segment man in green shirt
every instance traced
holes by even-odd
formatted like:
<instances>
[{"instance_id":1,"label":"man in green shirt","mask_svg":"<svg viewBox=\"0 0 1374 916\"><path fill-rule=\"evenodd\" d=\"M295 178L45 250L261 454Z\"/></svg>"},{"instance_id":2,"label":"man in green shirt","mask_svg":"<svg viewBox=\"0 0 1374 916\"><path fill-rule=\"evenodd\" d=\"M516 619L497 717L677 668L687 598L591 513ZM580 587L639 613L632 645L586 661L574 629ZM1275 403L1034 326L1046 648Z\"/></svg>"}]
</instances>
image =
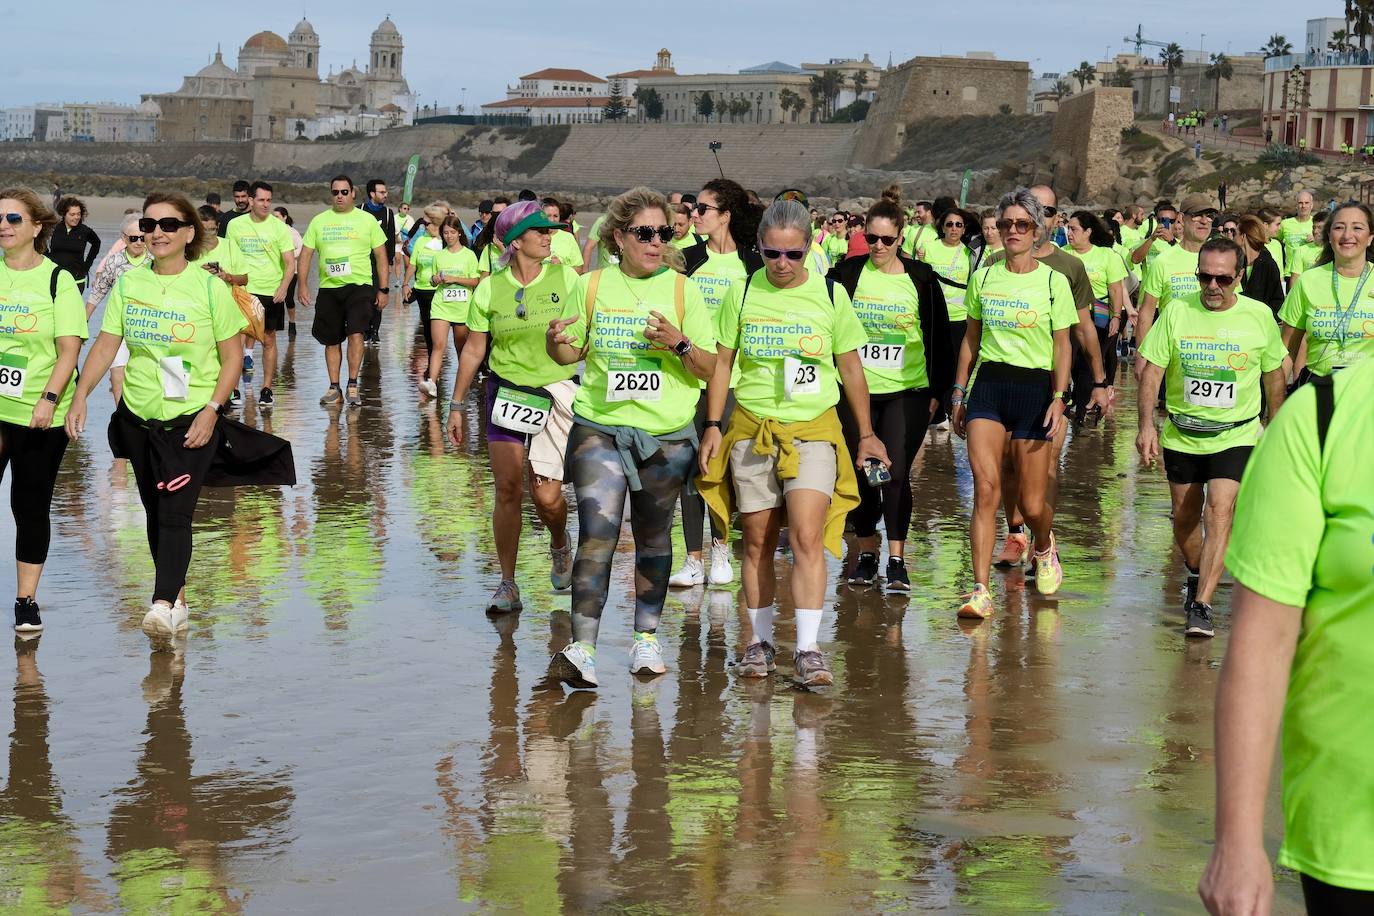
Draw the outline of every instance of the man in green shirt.
<instances>
[{"instance_id":1,"label":"man in green shirt","mask_svg":"<svg viewBox=\"0 0 1374 916\"><path fill-rule=\"evenodd\" d=\"M1313 220L1314 196L1308 191L1301 191L1296 195L1295 202L1296 216L1284 218L1280 224L1278 236L1284 247L1287 263L1292 263L1292 255L1298 247L1314 240L1314 229Z\"/></svg>"},{"instance_id":2,"label":"man in green shirt","mask_svg":"<svg viewBox=\"0 0 1374 916\"><path fill-rule=\"evenodd\" d=\"M1170 300L1198 292L1199 288L1196 276L1198 253L1211 234L1213 222L1218 213L1209 196L1201 193L1193 193L1186 196L1180 204L1182 231L1178 244L1160 254L1147 270L1141 288L1142 297L1137 318L1136 339L1142 346L1158 313ZM1138 355L1134 371L1138 382L1145 367L1145 359Z\"/></svg>"},{"instance_id":3,"label":"man in green shirt","mask_svg":"<svg viewBox=\"0 0 1374 916\"><path fill-rule=\"evenodd\" d=\"M273 188L270 184L260 180L249 185L249 215L229 222L224 239L234 250L246 268L246 290L260 301L264 312L264 337L262 343L263 385L259 397L259 408L270 411L274 402L272 387L276 369L276 332L286 328L286 297L296 273L294 242L289 227L272 215ZM244 335L244 375L250 375L252 370L251 337ZM237 389L230 401L235 404L239 397Z\"/></svg>"},{"instance_id":4,"label":"man in green shirt","mask_svg":"<svg viewBox=\"0 0 1374 916\"><path fill-rule=\"evenodd\" d=\"M1234 241L1220 237L1207 240L1199 251L1196 275L1201 291L1176 298L1143 339L1138 354L1143 365L1138 402L1139 428L1136 445L1143 463L1152 466L1162 454L1171 493L1174 537L1188 569L1185 636L1213 637L1211 600L1220 577L1241 475L1260 433L1261 386L1271 414L1281 405L1285 394L1284 348L1268 306L1236 293L1246 265L1244 253ZM1161 433L1155 426L1155 404L1161 381L1165 381L1168 418Z\"/></svg>"}]
</instances>

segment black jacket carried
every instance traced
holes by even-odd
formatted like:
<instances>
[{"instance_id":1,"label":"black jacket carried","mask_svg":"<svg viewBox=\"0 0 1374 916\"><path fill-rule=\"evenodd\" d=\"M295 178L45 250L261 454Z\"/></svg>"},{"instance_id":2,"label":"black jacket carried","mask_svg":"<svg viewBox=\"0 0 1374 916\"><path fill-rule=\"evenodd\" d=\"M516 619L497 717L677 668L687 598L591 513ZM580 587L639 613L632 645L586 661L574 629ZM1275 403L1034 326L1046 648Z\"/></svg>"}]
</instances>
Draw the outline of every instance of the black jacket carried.
<instances>
[{"instance_id":1,"label":"black jacket carried","mask_svg":"<svg viewBox=\"0 0 1374 916\"><path fill-rule=\"evenodd\" d=\"M707 239L703 239L695 244L682 250L684 255L685 267L684 273L690 278L708 259ZM738 248L736 252L744 264L747 275L751 276L757 271L764 268L762 257L753 247L748 248Z\"/></svg>"},{"instance_id":2,"label":"black jacket carried","mask_svg":"<svg viewBox=\"0 0 1374 916\"><path fill-rule=\"evenodd\" d=\"M1241 291L1243 295L1266 304L1276 316L1285 298L1284 287L1279 267L1270 253L1266 249L1261 249L1258 256L1253 262L1242 282Z\"/></svg>"},{"instance_id":3,"label":"black jacket carried","mask_svg":"<svg viewBox=\"0 0 1374 916\"><path fill-rule=\"evenodd\" d=\"M52 261L69 272L79 282L85 279L101 248L101 241L97 234L85 223L81 223L74 229L70 229L63 220L58 222L49 241L47 254Z\"/></svg>"},{"instance_id":4,"label":"black jacket carried","mask_svg":"<svg viewBox=\"0 0 1374 916\"><path fill-rule=\"evenodd\" d=\"M955 372L957 355L952 347L947 309L938 276L928 264L899 255L900 260L917 293L920 324L926 363L926 371L932 395L942 400L952 385ZM846 259L831 269L827 277L843 286L853 299L862 272L870 259L867 254Z\"/></svg>"},{"instance_id":5,"label":"black jacket carried","mask_svg":"<svg viewBox=\"0 0 1374 916\"><path fill-rule=\"evenodd\" d=\"M293 456L290 442L226 417L220 417L216 426L220 433L216 454L204 481L204 486L217 487L253 485L272 486L293 486L296 482ZM147 421L133 414L121 400L111 418L107 437L115 458L129 458L129 446L122 432L127 426L140 427L146 432L152 467L159 481L174 481L183 474L181 465L185 432L198 414L192 413L167 421Z\"/></svg>"}]
</instances>

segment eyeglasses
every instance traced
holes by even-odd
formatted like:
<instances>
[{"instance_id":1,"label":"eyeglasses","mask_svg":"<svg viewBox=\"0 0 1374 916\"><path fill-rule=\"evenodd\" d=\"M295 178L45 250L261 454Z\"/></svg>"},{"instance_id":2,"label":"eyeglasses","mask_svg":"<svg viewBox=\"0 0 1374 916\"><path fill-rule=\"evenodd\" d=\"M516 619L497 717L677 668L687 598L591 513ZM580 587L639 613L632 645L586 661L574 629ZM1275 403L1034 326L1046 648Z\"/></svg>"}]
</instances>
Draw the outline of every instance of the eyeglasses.
<instances>
[{"instance_id":1,"label":"eyeglasses","mask_svg":"<svg viewBox=\"0 0 1374 916\"><path fill-rule=\"evenodd\" d=\"M799 262L806 256L806 249L778 249L764 248L761 252L763 259L775 261L784 258L794 262Z\"/></svg>"},{"instance_id":2,"label":"eyeglasses","mask_svg":"<svg viewBox=\"0 0 1374 916\"><path fill-rule=\"evenodd\" d=\"M1208 210L1193 212L1187 214L1188 218L1211 220L1215 219L1218 214L1218 210L1213 209Z\"/></svg>"},{"instance_id":3,"label":"eyeglasses","mask_svg":"<svg viewBox=\"0 0 1374 916\"><path fill-rule=\"evenodd\" d=\"M1030 232L1037 226L1032 220L1024 219L1004 219L997 220L995 224L1000 233L1006 234L1014 232L1017 234L1025 234Z\"/></svg>"},{"instance_id":4,"label":"eyeglasses","mask_svg":"<svg viewBox=\"0 0 1374 916\"><path fill-rule=\"evenodd\" d=\"M331 193L333 196L342 197L348 196L352 193L352 189L331 189Z\"/></svg>"},{"instance_id":5,"label":"eyeglasses","mask_svg":"<svg viewBox=\"0 0 1374 916\"><path fill-rule=\"evenodd\" d=\"M1215 284L1223 288L1232 285L1237 279L1235 275L1229 274L1215 274L1199 271L1196 275L1200 286L1205 287Z\"/></svg>"},{"instance_id":6,"label":"eyeglasses","mask_svg":"<svg viewBox=\"0 0 1374 916\"><path fill-rule=\"evenodd\" d=\"M671 241L674 235L672 227L667 226L655 227L642 225L627 228L625 231L639 242L643 244L649 244L656 236L663 244Z\"/></svg>"},{"instance_id":7,"label":"eyeglasses","mask_svg":"<svg viewBox=\"0 0 1374 916\"><path fill-rule=\"evenodd\" d=\"M3 219L11 225L20 225L25 219L25 215L15 212L3 214Z\"/></svg>"},{"instance_id":8,"label":"eyeglasses","mask_svg":"<svg viewBox=\"0 0 1374 916\"><path fill-rule=\"evenodd\" d=\"M871 246L881 243L885 247L892 247L896 242L899 236L887 235L882 235L871 233L866 233L864 237L867 243Z\"/></svg>"},{"instance_id":9,"label":"eyeglasses","mask_svg":"<svg viewBox=\"0 0 1374 916\"><path fill-rule=\"evenodd\" d=\"M944 225L945 228L964 228L965 224L962 222L946 222Z\"/></svg>"},{"instance_id":10,"label":"eyeglasses","mask_svg":"<svg viewBox=\"0 0 1374 916\"><path fill-rule=\"evenodd\" d=\"M708 210L715 210L718 212L725 212L721 208L707 204L703 202L698 202L695 206L695 212L699 215L705 215Z\"/></svg>"},{"instance_id":11,"label":"eyeglasses","mask_svg":"<svg viewBox=\"0 0 1374 916\"><path fill-rule=\"evenodd\" d=\"M842 217L833 217L828 220L829 223L844 223L845 219Z\"/></svg>"},{"instance_id":12,"label":"eyeglasses","mask_svg":"<svg viewBox=\"0 0 1374 916\"><path fill-rule=\"evenodd\" d=\"M158 219L143 217L138 220L138 229L145 234L151 234L154 230L159 229L165 233L171 233L183 228L193 227L193 223L184 221L176 217L166 217Z\"/></svg>"},{"instance_id":13,"label":"eyeglasses","mask_svg":"<svg viewBox=\"0 0 1374 916\"><path fill-rule=\"evenodd\" d=\"M128 244L140 243L144 241L144 235L128 235L124 237Z\"/></svg>"},{"instance_id":14,"label":"eyeglasses","mask_svg":"<svg viewBox=\"0 0 1374 916\"><path fill-rule=\"evenodd\" d=\"M1057 208L1053 206L1047 206L1043 207L1044 217L1052 217L1058 214Z\"/></svg>"},{"instance_id":15,"label":"eyeglasses","mask_svg":"<svg viewBox=\"0 0 1374 916\"><path fill-rule=\"evenodd\" d=\"M1238 229L1235 227L1223 227L1218 230L1220 234L1228 236L1234 236L1238 233Z\"/></svg>"}]
</instances>

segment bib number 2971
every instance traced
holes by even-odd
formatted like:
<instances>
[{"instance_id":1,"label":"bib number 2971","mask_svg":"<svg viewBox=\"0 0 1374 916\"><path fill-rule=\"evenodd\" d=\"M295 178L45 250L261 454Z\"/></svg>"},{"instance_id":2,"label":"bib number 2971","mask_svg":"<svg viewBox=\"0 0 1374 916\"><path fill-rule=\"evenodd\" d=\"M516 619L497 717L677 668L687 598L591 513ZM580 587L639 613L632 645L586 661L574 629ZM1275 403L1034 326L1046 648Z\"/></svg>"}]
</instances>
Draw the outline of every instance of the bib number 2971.
<instances>
[{"instance_id":1,"label":"bib number 2971","mask_svg":"<svg viewBox=\"0 0 1374 916\"><path fill-rule=\"evenodd\" d=\"M644 358L617 358L608 366L606 400L610 402L635 401L656 402L662 399L663 375L661 366L657 360Z\"/></svg>"},{"instance_id":2,"label":"bib number 2971","mask_svg":"<svg viewBox=\"0 0 1374 916\"><path fill-rule=\"evenodd\" d=\"M1201 407L1230 408L1235 406L1236 396L1235 391L1236 383L1232 381L1202 379L1185 377L1185 400L1188 404Z\"/></svg>"}]
</instances>

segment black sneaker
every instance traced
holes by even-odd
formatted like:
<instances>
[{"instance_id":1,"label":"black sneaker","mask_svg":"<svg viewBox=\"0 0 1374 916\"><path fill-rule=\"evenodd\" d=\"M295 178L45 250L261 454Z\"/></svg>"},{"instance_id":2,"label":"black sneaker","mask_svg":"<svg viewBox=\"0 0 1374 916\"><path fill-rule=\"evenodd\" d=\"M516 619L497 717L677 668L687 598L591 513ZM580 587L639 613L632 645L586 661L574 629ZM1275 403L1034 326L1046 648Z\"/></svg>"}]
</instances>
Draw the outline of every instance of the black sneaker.
<instances>
[{"instance_id":1,"label":"black sneaker","mask_svg":"<svg viewBox=\"0 0 1374 916\"><path fill-rule=\"evenodd\" d=\"M296 322L292 321L288 323L288 340L294 340L297 336L297 326Z\"/></svg>"},{"instance_id":2,"label":"black sneaker","mask_svg":"<svg viewBox=\"0 0 1374 916\"><path fill-rule=\"evenodd\" d=\"M901 592L907 592L911 590L909 578L902 558L889 557L886 574L886 587L888 591Z\"/></svg>"},{"instance_id":3,"label":"black sneaker","mask_svg":"<svg viewBox=\"0 0 1374 916\"><path fill-rule=\"evenodd\" d=\"M229 406L235 408L242 406L243 401L241 391L237 388L235 388L232 393L229 400Z\"/></svg>"},{"instance_id":4,"label":"black sneaker","mask_svg":"<svg viewBox=\"0 0 1374 916\"><path fill-rule=\"evenodd\" d=\"M878 575L878 561L875 553L864 552L859 555L858 562L847 580L849 584L858 585L873 585Z\"/></svg>"},{"instance_id":5,"label":"black sneaker","mask_svg":"<svg viewBox=\"0 0 1374 916\"><path fill-rule=\"evenodd\" d=\"M16 599L14 612L15 616L15 623L14 628L17 633L37 633L43 631L43 624L40 617L39 607L33 599L29 598Z\"/></svg>"},{"instance_id":6,"label":"black sneaker","mask_svg":"<svg viewBox=\"0 0 1374 916\"><path fill-rule=\"evenodd\" d=\"M1185 585L1185 596L1183 604L1185 611L1196 601L1199 584L1199 576L1189 573Z\"/></svg>"},{"instance_id":7,"label":"black sneaker","mask_svg":"<svg viewBox=\"0 0 1374 916\"><path fill-rule=\"evenodd\" d=\"M1212 608L1205 603L1194 601L1188 605L1186 616L1185 636L1209 638L1214 637L1214 626L1212 618Z\"/></svg>"},{"instance_id":8,"label":"black sneaker","mask_svg":"<svg viewBox=\"0 0 1374 916\"><path fill-rule=\"evenodd\" d=\"M274 396L271 388L265 387L260 391L259 402L259 408L262 410L270 410L274 405Z\"/></svg>"}]
</instances>

